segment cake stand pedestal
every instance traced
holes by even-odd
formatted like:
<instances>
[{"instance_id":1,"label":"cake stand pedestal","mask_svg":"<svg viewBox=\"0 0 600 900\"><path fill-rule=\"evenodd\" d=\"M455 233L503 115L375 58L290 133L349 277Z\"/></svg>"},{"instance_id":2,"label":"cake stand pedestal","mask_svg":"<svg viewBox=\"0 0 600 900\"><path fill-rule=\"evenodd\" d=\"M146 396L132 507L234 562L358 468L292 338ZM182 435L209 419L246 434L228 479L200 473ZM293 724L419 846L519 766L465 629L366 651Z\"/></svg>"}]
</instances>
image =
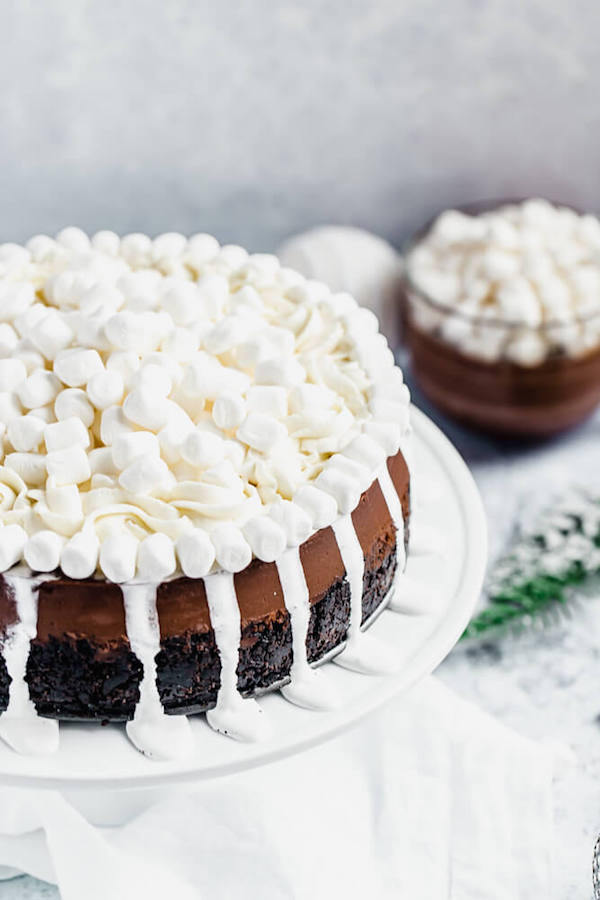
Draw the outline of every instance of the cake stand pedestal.
<instances>
[{"instance_id":1,"label":"cake stand pedestal","mask_svg":"<svg viewBox=\"0 0 600 900\"><path fill-rule=\"evenodd\" d=\"M412 408L414 435L410 455L413 501L410 548L405 578L400 580L398 591L369 627L369 635L393 648L398 664L396 672L375 677L356 673L327 662L321 672L341 700L338 709L325 712L304 710L288 703L277 691L259 700L272 724L273 738L258 744L237 743L212 731L202 715L191 718L196 747L192 756L184 760L158 763L147 759L131 747L123 727L61 723L61 745L56 755L41 758L19 756L0 743L0 786L58 790L88 821L98 825L121 825L181 785L238 773L303 751L338 735L433 671L456 643L469 619L480 594L486 562L486 521L477 488L463 460L438 428L422 413Z\"/></svg>"}]
</instances>

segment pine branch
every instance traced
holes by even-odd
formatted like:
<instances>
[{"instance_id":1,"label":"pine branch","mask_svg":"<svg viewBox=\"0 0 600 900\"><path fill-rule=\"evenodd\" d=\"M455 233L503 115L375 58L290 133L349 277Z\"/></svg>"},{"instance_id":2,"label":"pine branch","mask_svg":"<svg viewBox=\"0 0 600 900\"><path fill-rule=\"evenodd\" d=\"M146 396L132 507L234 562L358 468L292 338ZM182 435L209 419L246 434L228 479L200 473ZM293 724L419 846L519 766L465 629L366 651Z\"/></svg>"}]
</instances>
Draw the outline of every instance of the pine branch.
<instances>
[{"instance_id":1,"label":"pine branch","mask_svg":"<svg viewBox=\"0 0 600 900\"><path fill-rule=\"evenodd\" d=\"M537 618L544 620L564 611L568 602L575 592L574 588L581 585L591 577L600 574L600 501L581 492L564 498L556 509L545 513L527 533L522 533L520 542L514 550L499 562L492 573L487 590L488 605L471 620L461 639L486 636L493 631L522 626Z\"/></svg>"}]
</instances>

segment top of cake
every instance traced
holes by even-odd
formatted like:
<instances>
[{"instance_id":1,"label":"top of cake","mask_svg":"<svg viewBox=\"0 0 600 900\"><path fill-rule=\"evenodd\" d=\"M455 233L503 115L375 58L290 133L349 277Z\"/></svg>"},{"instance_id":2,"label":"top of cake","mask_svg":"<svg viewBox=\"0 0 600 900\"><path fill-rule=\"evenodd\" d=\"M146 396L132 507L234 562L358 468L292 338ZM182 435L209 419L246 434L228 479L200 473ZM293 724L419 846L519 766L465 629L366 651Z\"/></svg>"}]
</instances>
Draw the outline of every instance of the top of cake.
<instances>
[{"instance_id":1,"label":"top of cake","mask_svg":"<svg viewBox=\"0 0 600 900\"><path fill-rule=\"evenodd\" d=\"M98 571L111 581L162 581L177 571L199 578L216 568L239 572L255 557L269 562L354 508L386 457L396 452L408 427L408 392L374 316L346 293L332 293L327 287L280 266L276 257L219 244L211 235L118 236L105 230L90 238L78 228L67 228L54 239L37 235L25 245L0 244L0 430L3 441L0 494L0 571L23 559L34 572L61 569L68 577L86 578Z\"/></svg>"}]
</instances>

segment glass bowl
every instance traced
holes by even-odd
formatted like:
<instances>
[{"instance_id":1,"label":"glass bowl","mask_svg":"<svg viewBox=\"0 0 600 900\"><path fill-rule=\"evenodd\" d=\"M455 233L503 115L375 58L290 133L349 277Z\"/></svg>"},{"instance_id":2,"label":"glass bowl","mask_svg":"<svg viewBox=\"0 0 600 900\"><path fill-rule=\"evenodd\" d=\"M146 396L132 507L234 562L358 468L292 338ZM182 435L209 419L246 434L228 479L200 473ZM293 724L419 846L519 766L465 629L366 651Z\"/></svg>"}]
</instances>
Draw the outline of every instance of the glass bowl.
<instances>
[{"instance_id":1,"label":"glass bowl","mask_svg":"<svg viewBox=\"0 0 600 900\"><path fill-rule=\"evenodd\" d=\"M452 417L472 427L501 434L535 438L547 437L573 427L590 415L600 402L600 295L597 308L590 314L567 322L549 321L534 327L494 317L494 312L474 314L439 302L412 281L409 270L405 265L404 283L405 301L403 313L406 339L411 355L414 375L422 390L435 405ZM459 207L460 211L473 214L491 210L516 201L506 199ZM415 249L433 224L434 220L416 234L405 249L405 259Z\"/></svg>"}]
</instances>

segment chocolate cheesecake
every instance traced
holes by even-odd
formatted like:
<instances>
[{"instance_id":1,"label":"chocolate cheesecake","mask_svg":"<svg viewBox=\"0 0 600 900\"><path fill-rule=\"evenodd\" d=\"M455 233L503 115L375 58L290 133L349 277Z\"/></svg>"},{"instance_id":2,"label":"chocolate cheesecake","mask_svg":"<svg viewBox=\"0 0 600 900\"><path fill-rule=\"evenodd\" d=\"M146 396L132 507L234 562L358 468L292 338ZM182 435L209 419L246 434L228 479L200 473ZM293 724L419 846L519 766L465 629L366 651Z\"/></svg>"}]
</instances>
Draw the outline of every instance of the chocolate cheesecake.
<instances>
[{"instance_id":1,"label":"chocolate cheesecake","mask_svg":"<svg viewBox=\"0 0 600 900\"><path fill-rule=\"evenodd\" d=\"M0 339L0 420L4 439L0 490L0 736L16 750L45 753L58 747L58 720L125 722L132 744L150 756L166 758L194 751L186 716L206 711L210 726L235 738L254 739L265 733L265 718L256 697L277 688L288 701L317 709L328 705L327 689L314 666L331 657L359 671L379 671L380 653L362 635L403 572L409 535L410 477L402 449L408 433L408 393L373 316L348 297L281 267L274 257L219 245L209 235L126 236L101 231L91 239L77 229L67 229L54 240L39 235L24 246L0 246L0 300L4 300Z\"/></svg>"}]
</instances>

